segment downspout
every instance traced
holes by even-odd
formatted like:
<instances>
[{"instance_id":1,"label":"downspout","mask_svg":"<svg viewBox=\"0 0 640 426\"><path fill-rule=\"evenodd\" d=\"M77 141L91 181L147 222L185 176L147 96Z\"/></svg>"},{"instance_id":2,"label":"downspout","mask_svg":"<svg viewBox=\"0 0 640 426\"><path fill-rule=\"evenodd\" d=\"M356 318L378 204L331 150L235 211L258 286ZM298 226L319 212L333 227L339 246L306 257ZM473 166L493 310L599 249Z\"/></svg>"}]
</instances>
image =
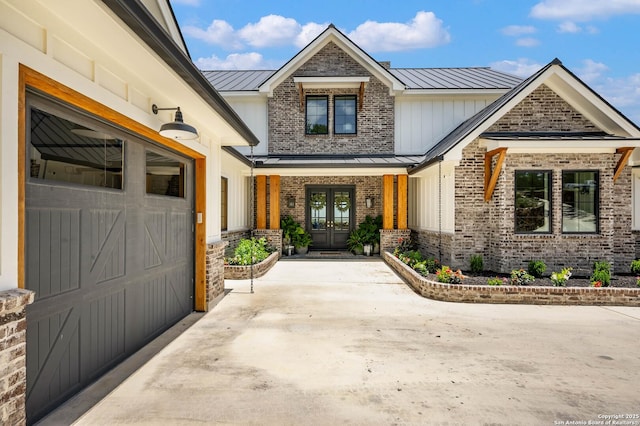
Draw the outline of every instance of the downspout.
<instances>
[{"instance_id":1,"label":"downspout","mask_svg":"<svg viewBox=\"0 0 640 426\"><path fill-rule=\"evenodd\" d=\"M439 251L438 260L441 265L442 263L442 172L441 170L442 160L441 157L438 161L439 180L438 185L438 196L439 206L438 217L439 239Z\"/></svg>"}]
</instances>

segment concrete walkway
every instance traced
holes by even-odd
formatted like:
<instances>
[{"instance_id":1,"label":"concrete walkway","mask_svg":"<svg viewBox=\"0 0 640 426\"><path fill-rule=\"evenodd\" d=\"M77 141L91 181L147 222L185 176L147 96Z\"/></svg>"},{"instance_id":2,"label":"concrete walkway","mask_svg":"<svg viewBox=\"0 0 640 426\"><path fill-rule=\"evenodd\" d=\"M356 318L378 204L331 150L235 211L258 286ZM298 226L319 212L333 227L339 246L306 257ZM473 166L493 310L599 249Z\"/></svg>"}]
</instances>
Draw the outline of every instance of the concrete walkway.
<instances>
[{"instance_id":1,"label":"concrete walkway","mask_svg":"<svg viewBox=\"0 0 640 426\"><path fill-rule=\"evenodd\" d=\"M415 294L381 261L316 261L280 261L269 273L255 281L255 294L249 293L249 281L226 281L230 292L212 311L208 312L86 413L81 405L101 390L100 382L44 420L43 424L101 425L125 424L320 425L465 424L559 424L571 421L598 421L609 415L640 415L640 308L616 308L454 304L427 300Z\"/></svg>"}]
</instances>

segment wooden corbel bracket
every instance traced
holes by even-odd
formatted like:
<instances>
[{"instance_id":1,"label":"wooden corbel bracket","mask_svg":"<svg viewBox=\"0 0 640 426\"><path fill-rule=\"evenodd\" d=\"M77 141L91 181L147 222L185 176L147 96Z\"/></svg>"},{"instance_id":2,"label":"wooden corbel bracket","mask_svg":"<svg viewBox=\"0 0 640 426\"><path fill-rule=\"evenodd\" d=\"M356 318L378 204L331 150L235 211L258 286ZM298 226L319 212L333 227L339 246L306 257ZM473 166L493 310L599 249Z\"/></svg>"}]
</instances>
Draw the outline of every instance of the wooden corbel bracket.
<instances>
[{"instance_id":1,"label":"wooden corbel bracket","mask_svg":"<svg viewBox=\"0 0 640 426\"><path fill-rule=\"evenodd\" d=\"M627 164L630 157L633 152L634 148L632 147L623 147L617 149L615 153L622 154L615 168L613 180L614 184L618 178Z\"/></svg>"},{"instance_id":2,"label":"wooden corbel bracket","mask_svg":"<svg viewBox=\"0 0 640 426\"><path fill-rule=\"evenodd\" d=\"M506 156L507 148L499 148L486 152L485 154L484 189L484 201L488 202L490 201L496 185L504 160ZM495 168L492 171L491 167L493 158L495 155L499 155Z\"/></svg>"}]
</instances>

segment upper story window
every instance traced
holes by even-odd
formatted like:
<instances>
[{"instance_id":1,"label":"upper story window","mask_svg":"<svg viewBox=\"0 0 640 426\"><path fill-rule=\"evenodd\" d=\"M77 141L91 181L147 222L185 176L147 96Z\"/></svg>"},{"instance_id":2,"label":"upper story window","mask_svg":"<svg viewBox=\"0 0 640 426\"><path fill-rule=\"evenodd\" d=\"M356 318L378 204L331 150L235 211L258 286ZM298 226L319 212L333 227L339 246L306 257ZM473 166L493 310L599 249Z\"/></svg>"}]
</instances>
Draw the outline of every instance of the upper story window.
<instances>
[{"instance_id":1,"label":"upper story window","mask_svg":"<svg viewBox=\"0 0 640 426\"><path fill-rule=\"evenodd\" d=\"M305 127L306 134L312 135L317 134L328 134L328 96L307 96L306 101L306 120Z\"/></svg>"},{"instance_id":2,"label":"upper story window","mask_svg":"<svg viewBox=\"0 0 640 426\"><path fill-rule=\"evenodd\" d=\"M539 171L515 171L515 233L547 233L551 232L551 171Z\"/></svg>"},{"instance_id":3,"label":"upper story window","mask_svg":"<svg viewBox=\"0 0 640 426\"><path fill-rule=\"evenodd\" d=\"M348 96L336 96L334 99L334 134L356 134L356 95L350 95Z\"/></svg>"},{"instance_id":4,"label":"upper story window","mask_svg":"<svg viewBox=\"0 0 640 426\"><path fill-rule=\"evenodd\" d=\"M599 196L599 176L597 171L563 171L562 176L562 201L563 205L562 214L562 233L597 233L599 229L599 206L598 202Z\"/></svg>"}]
</instances>

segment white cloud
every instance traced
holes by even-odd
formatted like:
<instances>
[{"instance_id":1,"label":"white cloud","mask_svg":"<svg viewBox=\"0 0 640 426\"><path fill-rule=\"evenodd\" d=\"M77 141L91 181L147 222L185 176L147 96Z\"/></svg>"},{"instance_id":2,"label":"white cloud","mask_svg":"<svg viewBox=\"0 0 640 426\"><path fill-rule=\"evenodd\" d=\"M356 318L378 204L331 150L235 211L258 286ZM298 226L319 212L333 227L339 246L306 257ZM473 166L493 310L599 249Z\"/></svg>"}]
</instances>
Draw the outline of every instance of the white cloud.
<instances>
[{"instance_id":1,"label":"white cloud","mask_svg":"<svg viewBox=\"0 0 640 426\"><path fill-rule=\"evenodd\" d=\"M610 69L606 65L602 63L596 62L590 59L582 60L583 66L575 70L577 76L582 80L589 85L596 83L602 79L604 74Z\"/></svg>"},{"instance_id":2,"label":"white cloud","mask_svg":"<svg viewBox=\"0 0 640 426\"><path fill-rule=\"evenodd\" d=\"M327 28L329 24L327 23L320 24L316 23L308 23L302 26L301 30L296 37L294 42L295 46L299 48L303 48L316 38L319 34Z\"/></svg>"},{"instance_id":3,"label":"white cloud","mask_svg":"<svg viewBox=\"0 0 640 426\"><path fill-rule=\"evenodd\" d=\"M183 29L183 33L188 36L198 39L210 44L217 45L229 50L234 49L240 49L243 47L241 42L237 38L236 34L232 26L225 21L221 20L214 20L206 30L193 26L185 26Z\"/></svg>"},{"instance_id":4,"label":"white cloud","mask_svg":"<svg viewBox=\"0 0 640 426\"><path fill-rule=\"evenodd\" d=\"M404 23L367 21L348 34L348 37L365 50L371 52L388 52L433 47L448 43L450 39L449 33L443 26L443 22L431 12L420 11L410 22Z\"/></svg>"},{"instance_id":5,"label":"white cloud","mask_svg":"<svg viewBox=\"0 0 640 426\"><path fill-rule=\"evenodd\" d=\"M207 58L200 58L195 61L196 66L202 70L246 70L269 69L277 69L283 64L272 61L266 61L261 54L254 52L248 53L236 53L228 55L226 58L222 59L214 55Z\"/></svg>"},{"instance_id":6,"label":"white cloud","mask_svg":"<svg viewBox=\"0 0 640 426\"><path fill-rule=\"evenodd\" d=\"M521 77L525 78L529 77L533 74L541 69L543 65L533 62L529 59L521 58L517 60L505 60L497 62L491 63L490 67L494 69Z\"/></svg>"},{"instance_id":7,"label":"white cloud","mask_svg":"<svg viewBox=\"0 0 640 426\"><path fill-rule=\"evenodd\" d=\"M534 38L521 38L515 41L517 46L526 47L534 47L540 44L539 40Z\"/></svg>"},{"instance_id":8,"label":"white cloud","mask_svg":"<svg viewBox=\"0 0 640 426\"><path fill-rule=\"evenodd\" d=\"M571 21L566 21L558 25L557 31L560 33L578 33L582 31L582 28L573 22Z\"/></svg>"},{"instance_id":9,"label":"white cloud","mask_svg":"<svg viewBox=\"0 0 640 426\"><path fill-rule=\"evenodd\" d=\"M536 28L532 26L509 25L511 26L504 27L501 31L504 35L511 36L518 36L526 34L532 34L536 32Z\"/></svg>"},{"instance_id":10,"label":"white cloud","mask_svg":"<svg viewBox=\"0 0 640 426\"><path fill-rule=\"evenodd\" d=\"M640 1L636 0L595 0L543 0L534 6L531 10L531 16L536 18L545 19L570 20L586 21L599 18L605 18L616 15L635 14L640 14Z\"/></svg>"},{"instance_id":11,"label":"white cloud","mask_svg":"<svg viewBox=\"0 0 640 426\"><path fill-rule=\"evenodd\" d=\"M278 15L269 15L261 18L256 24L248 24L238 31L238 35L250 45L256 47L282 46L290 44L300 33L302 29L301 25L293 18L288 18Z\"/></svg>"}]
</instances>

